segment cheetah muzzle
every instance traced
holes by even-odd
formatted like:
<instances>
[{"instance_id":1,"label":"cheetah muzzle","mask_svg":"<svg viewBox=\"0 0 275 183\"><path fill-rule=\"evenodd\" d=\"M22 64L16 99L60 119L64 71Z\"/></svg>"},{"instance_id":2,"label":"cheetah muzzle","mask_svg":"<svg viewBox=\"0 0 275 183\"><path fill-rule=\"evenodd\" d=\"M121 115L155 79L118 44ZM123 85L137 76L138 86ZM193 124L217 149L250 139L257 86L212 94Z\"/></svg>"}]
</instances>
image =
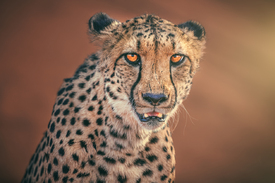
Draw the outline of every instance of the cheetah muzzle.
<instances>
[{"instance_id":1,"label":"cheetah muzzle","mask_svg":"<svg viewBox=\"0 0 275 183\"><path fill-rule=\"evenodd\" d=\"M48 183L59 182L86 182L109 183L174 182L175 174L175 152L170 128L168 122L188 95L192 84L193 77L199 67L199 63L202 56L205 43L205 30L198 22L190 21L177 25L154 15L143 15L122 23L111 18L106 13L99 13L89 18L89 34L92 40L98 42L100 50L89 56L82 65L78 68L73 77L65 79L61 87L57 93L57 97L48 127L29 164L22 182L44 182Z\"/></svg>"}]
</instances>

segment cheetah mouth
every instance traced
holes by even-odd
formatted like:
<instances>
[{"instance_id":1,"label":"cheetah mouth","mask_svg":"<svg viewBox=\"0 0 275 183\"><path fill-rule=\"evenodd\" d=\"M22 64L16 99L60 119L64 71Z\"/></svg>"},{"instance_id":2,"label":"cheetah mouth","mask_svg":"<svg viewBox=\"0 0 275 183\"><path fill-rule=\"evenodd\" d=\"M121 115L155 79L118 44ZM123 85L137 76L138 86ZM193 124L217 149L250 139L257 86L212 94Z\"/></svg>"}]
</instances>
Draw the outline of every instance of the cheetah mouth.
<instances>
[{"instance_id":1,"label":"cheetah mouth","mask_svg":"<svg viewBox=\"0 0 275 183\"><path fill-rule=\"evenodd\" d=\"M167 115L157 112L153 111L154 112L145 113L141 114L137 113L139 118L141 122L148 122L153 121L164 122L167 116Z\"/></svg>"}]
</instances>

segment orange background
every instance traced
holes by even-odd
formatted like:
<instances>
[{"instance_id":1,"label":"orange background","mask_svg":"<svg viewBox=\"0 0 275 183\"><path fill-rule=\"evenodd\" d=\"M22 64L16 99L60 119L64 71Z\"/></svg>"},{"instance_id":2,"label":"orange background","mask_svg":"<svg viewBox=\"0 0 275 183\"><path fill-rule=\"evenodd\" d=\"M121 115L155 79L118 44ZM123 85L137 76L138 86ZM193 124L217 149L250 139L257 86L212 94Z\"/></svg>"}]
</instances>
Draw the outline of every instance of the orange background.
<instances>
[{"instance_id":1,"label":"orange background","mask_svg":"<svg viewBox=\"0 0 275 183\"><path fill-rule=\"evenodd\" d=\"M98 48L89 43L87 32L87 22L92 15L100 11L105 12L117 20L123 21L145 13L152 13L176 23L181 23L191 19L201 22L205 26L207 37L207 47L201 64L201 68L195 77L193 87L190 95L184 104L190 116L182 109L177 118L179 122L177 127L173 134L177 160L176 173L176 183L218 183L247 182L251 183L268 182L275 182L275 81L275 3L271 1L242 1L234 0L214 1L198 0L194 1L158 0L144 0L128 1L124 0L70 1L57 1L53 0L37 1L0 1L0 182L19 182L23 175L26 167L47 126L58 89L62 82L63 78L71 77L76 69L90 53L95 52Z\"/></svg>"}]
</instances>

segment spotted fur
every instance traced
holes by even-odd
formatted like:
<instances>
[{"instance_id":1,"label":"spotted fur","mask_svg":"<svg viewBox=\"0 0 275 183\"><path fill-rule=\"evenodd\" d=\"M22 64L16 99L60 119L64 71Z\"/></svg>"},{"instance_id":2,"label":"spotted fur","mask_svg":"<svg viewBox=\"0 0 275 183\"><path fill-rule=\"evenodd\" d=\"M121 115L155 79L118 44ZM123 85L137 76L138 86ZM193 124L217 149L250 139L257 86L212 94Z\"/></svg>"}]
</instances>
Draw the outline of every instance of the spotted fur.
<instances>
[{"instance_id":1,"label":"spotted fur","mask_svg":"<svg viewBox=\"0 0 275 183\"><path fill-rule=\"evenodd\" d=\"M58 93L48 128L30 161L22 182L91 182L95 183L106 182L130 183L135 182L173 182L175 177L175 154L170 129L167 123L168 119L173 116L178 107L189 93L193 76L198 68L205 42L205 32L203 27L196 22L192 21L177 25L153 15L143 15L121 23L102 13L93 16L89 22L89 30L92 40L102 43L101 50L87 58L84 63L78 69L73 77L65 79ZM181 54L183 59L179 65L171 64L171 56L175 54ZM139 60L135 63L129 63L125 57L128 53L136 54ZM151 114L152 111L163 116L162 120L155 116L143 119L143 114ZM158 105L149 101L157 100Z\"/></svg>"}]
</instances>

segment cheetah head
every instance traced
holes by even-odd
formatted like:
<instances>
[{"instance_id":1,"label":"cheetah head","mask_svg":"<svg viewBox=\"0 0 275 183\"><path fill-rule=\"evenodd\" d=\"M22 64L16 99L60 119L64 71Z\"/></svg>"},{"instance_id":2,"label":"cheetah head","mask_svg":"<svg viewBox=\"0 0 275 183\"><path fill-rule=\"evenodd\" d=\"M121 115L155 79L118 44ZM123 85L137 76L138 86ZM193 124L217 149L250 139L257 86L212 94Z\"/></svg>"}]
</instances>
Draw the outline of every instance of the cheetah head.
<instances>
[{"instance_id":1,"label":"cheetah head","mask_svg":"<svg viewBox=\"0 0 275 183\"><path fill-rule=\"evenodd\" d=\"M128 20L123 23L113 19L103 13L98 13L91 18L89 22L89 31L93 40L99 40L102 45L100 66L105 78L104 82L105 92L109 102L115 112L119 115L128 117L128 123L136 123L144 129L156 131L163 127L189 93L193 77L199 66L199 62L203 52L205 41L205 30L198 22L190 21L177 25L153 15L145 15Z\"/></svg>"}]
</instances>

